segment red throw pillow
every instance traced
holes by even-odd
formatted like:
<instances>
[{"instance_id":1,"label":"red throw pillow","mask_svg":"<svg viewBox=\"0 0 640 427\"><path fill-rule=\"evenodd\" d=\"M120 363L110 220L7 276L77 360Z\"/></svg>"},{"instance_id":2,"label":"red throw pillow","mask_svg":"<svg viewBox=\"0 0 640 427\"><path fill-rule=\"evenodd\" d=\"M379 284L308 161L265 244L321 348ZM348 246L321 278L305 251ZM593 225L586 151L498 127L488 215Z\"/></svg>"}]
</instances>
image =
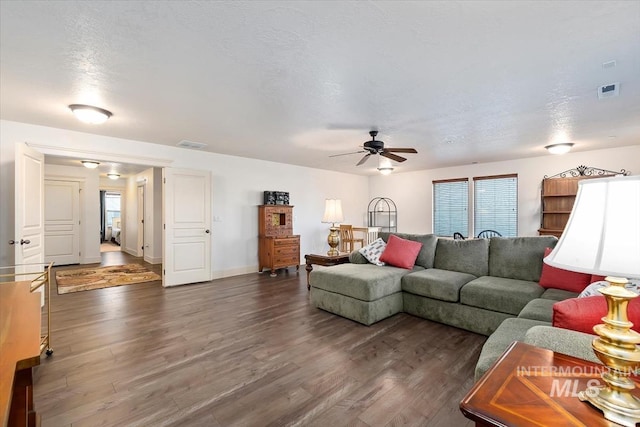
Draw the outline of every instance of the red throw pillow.
<instances>
[{"instance_id":1,"label":"red throw pillow","mask_svg":"<svg viewBox=\"0 0 640 427\"><path fill-rule=\"evenodd\" d=\"M579 298L572 298L558 302L553 305L553 326L556 327L594 334L593 328L595 325L603 323L602 318L606 316L608 311L605 296L594 296ZM634 324L633 330L640 332L640 297L633 299L629 302L627 312L629 320Z\"/></svg>"},{"instance_id":2,"label":"red throw pillow","mask_svg":"<svg viewBox=\"0 0 640 427\"><path fill-rule=\"evenodd\" d=\"M387 245L379 260L393 266L408 269L412 269L414 265L422 245L420 242L403 239L391 234L388 239Z\"/></svg>"},{"instance_id":3,"label":"red throw pillow","mask_svg":"<svg viewBox=\"0 0 640 427\"><path fill-rule=\"evenodd\" d=\"M606 276L595 275L591 275L590 282L590 284L593 283L600 281L604 281L606 277Z\"/></svg>"},{"instance_id":4,"label":"red throw pillow","mask_svg":"<svg viewBox=\"0 0 640 427\"><path fill-rule=\"evenodd\" d=\"M591 274L580 273L553 267L543 262L542 271L539 283L543 288L554 288L579 293L583 291L591 282ZM544 257L548 256L552 250L550 247L545 249Z\"/></svg>"}]
</instances>

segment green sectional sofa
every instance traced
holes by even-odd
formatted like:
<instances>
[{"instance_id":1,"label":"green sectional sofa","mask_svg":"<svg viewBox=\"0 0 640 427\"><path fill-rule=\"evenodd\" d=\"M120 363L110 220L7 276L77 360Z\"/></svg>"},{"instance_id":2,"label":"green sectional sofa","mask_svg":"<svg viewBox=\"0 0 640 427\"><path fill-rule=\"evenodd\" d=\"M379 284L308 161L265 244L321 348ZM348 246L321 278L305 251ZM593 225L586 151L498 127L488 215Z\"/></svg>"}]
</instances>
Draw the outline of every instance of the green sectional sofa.
<instances>
[{"instance_id":1,"label":"green sectional sofa","mask_svg":"<svg viewBox=\"0 0 640 427\"><path fill-rule=\"evenodd\" d=\"M578 296L574 293L557 289L545 289L538 284L542 270L542 261L545 248L555 246L558 238L551 236L454 240L434 236L393 233L402 238L421 242L422 246L412 270L371 264L357 251L350 253L350 263L311 271L310 279L310 299L313 306L364 324L369 325L400 312L406 313L489 336L482 350L476 369L476 378L480 377L502 353L512 341L519 340L555 350L556 335L562 342L564 352L578 357L595 359L590 349L591 335L583 334L551 327L553 304L558 301ZM389 233L380 233L380 237L387 241Z\"/></svg>"}]
</instances>

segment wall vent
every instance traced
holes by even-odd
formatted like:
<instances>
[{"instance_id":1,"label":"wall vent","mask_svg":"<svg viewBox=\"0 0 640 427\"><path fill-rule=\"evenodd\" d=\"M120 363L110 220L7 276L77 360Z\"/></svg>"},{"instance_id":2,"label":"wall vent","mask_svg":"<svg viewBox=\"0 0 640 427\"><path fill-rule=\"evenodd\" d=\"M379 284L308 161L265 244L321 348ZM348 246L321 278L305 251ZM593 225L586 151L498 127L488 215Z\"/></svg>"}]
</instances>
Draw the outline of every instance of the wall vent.
<instances>
[{"instance_id":1,"label":"wall vent","mask_svg":"<svg viewBox=\"0 0 640 427\"><path fill-rule=\"evenodd\" d=\"M598 88L598 98L601 99L606 98L615 97L619 95L619 91L620 83L611 83L609 84L603 85Z\"/></svg>"},{"instance_id":2,"label":"wall vent","mask_svg":"<svg viewBox=\"0 0 640 427\"><path fill-rule=\"evenodd\" d=\"M616 65L616 60L613 60L605 62L602 64L602 68L606 69L611 68L615 68L617 64Z\"/></svg>"},{"instance_id":3,"label":"wall vent","mask_svg":"<svg viewBox=\"0 0 640 427\"><path fill-rule=\"evenodd\" d=\"M201 149L206 148L208 144L197 142L186 140L181 140L177 145L177 146L186 148L195 149Z\"/></svg>"}]
</instances>

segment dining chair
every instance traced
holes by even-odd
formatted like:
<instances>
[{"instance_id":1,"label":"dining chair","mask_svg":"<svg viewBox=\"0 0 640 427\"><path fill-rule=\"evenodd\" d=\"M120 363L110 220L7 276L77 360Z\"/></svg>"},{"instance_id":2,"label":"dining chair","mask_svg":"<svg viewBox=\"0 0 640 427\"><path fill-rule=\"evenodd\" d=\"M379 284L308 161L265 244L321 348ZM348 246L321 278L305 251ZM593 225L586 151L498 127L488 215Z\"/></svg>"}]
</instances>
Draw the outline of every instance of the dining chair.
<instances>
[{"instance_id":1,"label":"dining chair","mask_svg":"<svg viewBox=\"0 0 640 427\"><path fill-rule=\"evenodd\" d=\"M453 237L454 240L465 240L465 237L459 232L454 232Z\"/></svg>"},{"instance_id":2,"label":"dining chair","mask_svg":"<svg viewBox=\"0 0 640 427\"><path fill-rule=\"evenodd\" d=\"M340 244L341 252L350 252L354 250L355 243L360 243L360 246L363 247L365 238L355 238L353 231L353 226L348 224L340 224Z\"/></svg>"},{"instance_id":3,"label":"dining chair","mask_svg":"<svg viewBox=\"0 0 640 427\"><path fill-rule=\"evenodd\" d=\"M484 230L480 232L477 237L480 238L503 237L502 236L499 232L492 230Z\"/></svg>"}]
</instances>

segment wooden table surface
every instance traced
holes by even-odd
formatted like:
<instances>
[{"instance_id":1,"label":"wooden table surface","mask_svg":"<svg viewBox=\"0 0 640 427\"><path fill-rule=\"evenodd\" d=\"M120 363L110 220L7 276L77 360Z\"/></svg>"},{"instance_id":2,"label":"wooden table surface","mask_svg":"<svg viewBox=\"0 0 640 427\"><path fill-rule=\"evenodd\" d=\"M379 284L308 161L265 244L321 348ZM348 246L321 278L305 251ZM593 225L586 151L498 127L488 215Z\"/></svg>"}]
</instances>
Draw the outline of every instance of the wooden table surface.
<instances>
[{"instance_id":1,"label":"wooden table surface","mask_svg":"<svg viewBox=\"0 0 640 427\"><path fill-rule=\"evenodd\" d=\"M0 283L0 418L3 426L7 425L15 375L18 370L29 369L40 363L40 327L41 321L40 296L39 292L30 293L30 281Z\"/></svg>"},{"instance_id":2,"label":"wooden table surface","mask_svg":"<svg viewBox=\"0 0 640 427\"><path fill-rule=\"evenodd\" d=\"M618 426L604 418L601 412L589 404L578 399L577 393L584 390L590 385L604 385L603 381L600 377L604 366L519 342L514 342L493 366L474 386L460 403L460 409L466 417L475 421L477 426L590 426ZM640 397L637 387L633 395ZM633 378L638 387L637 378Z\"/></svg>"}]
</instances>

